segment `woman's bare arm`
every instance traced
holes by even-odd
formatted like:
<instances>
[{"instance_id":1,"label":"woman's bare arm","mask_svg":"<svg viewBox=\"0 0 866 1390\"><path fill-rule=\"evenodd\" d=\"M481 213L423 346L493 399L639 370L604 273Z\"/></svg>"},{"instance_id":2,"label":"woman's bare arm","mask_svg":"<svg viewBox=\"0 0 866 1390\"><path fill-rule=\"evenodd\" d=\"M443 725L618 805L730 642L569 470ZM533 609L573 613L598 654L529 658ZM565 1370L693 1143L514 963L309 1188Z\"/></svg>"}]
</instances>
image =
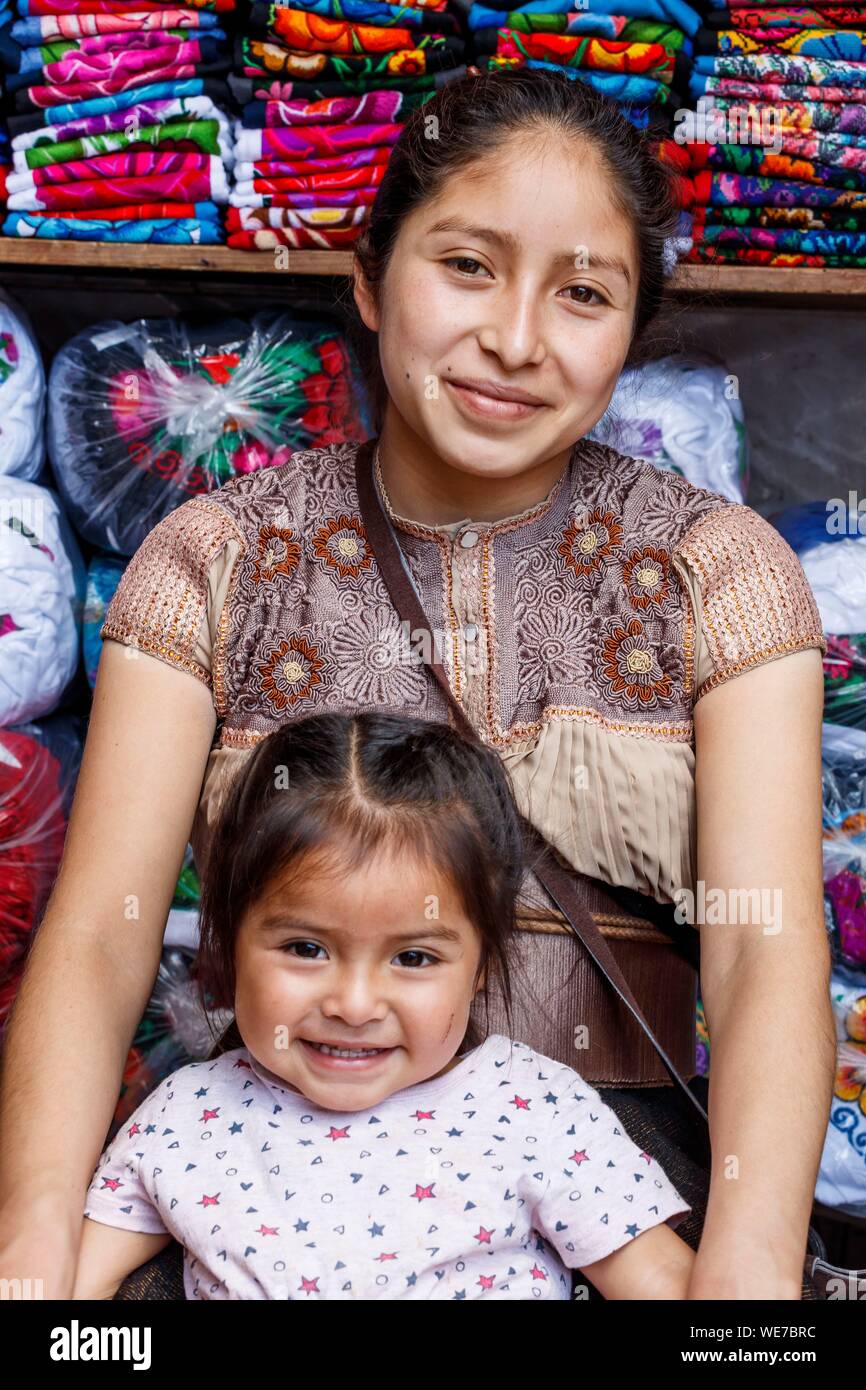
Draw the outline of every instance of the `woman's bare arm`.
<instances>
[{"instance_id":1,"label":"woman's bare arm","mask_svg":"<svg viewBox=\"0 0 866 1390\"><path fill-rule=\"evenodd\" d=\"M760 666L712 689L695 704L698 879L724 892L728 912L701 925L701 984L711 1042L709 1109L713 1162L708 1209L690 1286L689 1298L799 1299L809 1217L828 1120L835 1072L836 1040L829 990L830 958L823 913L822 853L821 724L823 694L821 653L811 648ZM735 896L736 890L754 894L750 905Z\"/></svg>"},{"instance_id":2,"label":"woman's bare arm","mask_svg":"<svg viewBox=\"0 0 866 1390\"><path fill-rule=\"evenodd\" d=\"M166 921L198 801L217 719L210 690L196 677L138 650L107 639L103 646L85 748L58 878L34 942L7 1031L0 1078L0 1278L41 1279L45 1298L67 1298L71 1295L86 1192L112 1120L130 1044L156 979Z\"/></svg>"}]
</instances>

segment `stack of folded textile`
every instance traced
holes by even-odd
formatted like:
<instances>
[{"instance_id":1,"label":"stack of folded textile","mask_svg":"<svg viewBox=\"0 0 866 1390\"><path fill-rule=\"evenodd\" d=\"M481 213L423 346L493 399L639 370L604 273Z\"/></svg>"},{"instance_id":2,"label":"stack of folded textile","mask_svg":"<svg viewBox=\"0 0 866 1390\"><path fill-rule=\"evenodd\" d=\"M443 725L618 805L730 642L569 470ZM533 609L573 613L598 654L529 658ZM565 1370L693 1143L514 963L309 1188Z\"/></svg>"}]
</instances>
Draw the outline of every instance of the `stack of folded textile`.
<instances>
[{"instance_id":1,"label":"stack of folded textile","mask_svg":"<svg viewBox=\"0 0 866 1390\"><path fill-rule=\"evenodd\" d=\"M233 0L78 0L17 0L19 19L0 36L0 59L5 67L13 168L7 179L7 213L2 229L5 235L122 242L213 243L225 239L218 205L227 203L231 140L227 116L229 49L223 18L235 8Z\"/></svg>"},{"instance_id":2,"label":"stack of folded textile","mask_svg":"<svg viewBox=\"0 0 866 1390\"><path fill-rule=\"evenodd\" d=\"M694 125L696 140L673 153L683 171L683 203L692 209L694 244L686 260L793 266L866 266L866 2L840 5L816 0L808 8L773 5L757 0L747 9L722 7L722 0L712 0L705 27L695 37L696 56L689 90L698 103Z\"/></svg>"},{"instance_id":3,"label":"stack of folded textile","mask_svg":"<svg viewBox=\"0 0 866 1390\"><path fill-rule=\"evenodd\" d=\"M227 216L228 244L239 249L264 250L279 246L337 249L351 244L360 235L401 127L411 111L428 100L439 85L465 72L460 25L447 0L399 6L368 0L300 0L292 7L257 0L251 7L246 33L236 41L235 69L229 81L243 114L235 129L235 180Z\"/></svg>"},{"instance_id":4,"label":"stack of folded textile","mask_svg":"<svg viewBox=\"0 0 866 1390\"><path fill-rule=\"evenodd\" d=\"M683 104L691 66L692 38L700 26L700 15L686 0L591 0L579 5L573 0L533 0L521 5L509 0L474 0L466 16L474 43L474 59L482 69L508 70L526 67L560 70L613 98L631 122L641 129L651 125L670 129L673 110Z\"/></svg>"}]
</instances>

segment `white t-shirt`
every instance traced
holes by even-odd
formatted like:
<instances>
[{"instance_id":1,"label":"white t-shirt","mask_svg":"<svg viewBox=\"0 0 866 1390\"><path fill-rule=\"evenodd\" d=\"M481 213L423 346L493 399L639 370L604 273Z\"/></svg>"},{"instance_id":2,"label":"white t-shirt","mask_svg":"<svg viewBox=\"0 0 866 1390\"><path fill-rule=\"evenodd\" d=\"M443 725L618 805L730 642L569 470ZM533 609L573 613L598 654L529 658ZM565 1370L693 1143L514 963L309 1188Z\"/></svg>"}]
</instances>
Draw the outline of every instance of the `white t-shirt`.
<instances>
[{"instance_id":1,"label":"white t-shirt","mask_svg":"<svg viewBox=\"0 0 866 1390\"><path fill-rule=\"evenodd\" d=\"M133 1231L171 1232L184 1247L184 1288L188 1300L569 1299L574 1270L591 1264L663 1221L675 1228L690 1209L655 1160L631 1141L614 1112L576 1071L501 1034L493 1034L443 1075L396 1092L370 1111L340 1112L320 1108L286 1085L241 1047L176 1070L152 1092L104 1150L87 1193L85 1216Z\"/></svg>"}]
</instances>

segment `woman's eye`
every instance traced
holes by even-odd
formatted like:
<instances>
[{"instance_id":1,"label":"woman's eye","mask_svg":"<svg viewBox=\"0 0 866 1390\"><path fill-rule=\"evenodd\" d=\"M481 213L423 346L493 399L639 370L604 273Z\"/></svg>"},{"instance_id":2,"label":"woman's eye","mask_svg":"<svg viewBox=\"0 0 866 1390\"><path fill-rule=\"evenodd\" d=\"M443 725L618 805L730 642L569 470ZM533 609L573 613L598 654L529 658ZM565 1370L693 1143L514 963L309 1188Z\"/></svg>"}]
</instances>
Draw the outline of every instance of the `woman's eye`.
<instances>
[{"instance_id":1,"label":"woman's eye","mask_svg":"<svg viewBox=\"0 0 866 1390\"><path fill-rule=\"evenodd\" d=\"M401 960L411 968L419 968L419 963L418 958L423 958L435 964L437 959L423 951L417 949L400 952L395 959L399 961ZM412 959L407 961L407 957Z\"/></svg>"},{"instance_id":2,"label":"woman's eye","mask_svg":"<svg viewBox=\"0 0 866 1390\"><path fill-rule=\"evenodd\" d=\"M608 302L599 292L590 286L583 285L567 286L567 293L570 295L572 291L576 291L584 295L590 296L594 295L600 304L604 304ZM589 298L582 298L578 299L573 299L572 302L588 305L594 302Z\"/></svg>"},{"instance_id":3,"label":"woman's eye","mask_svg":"<svg viewBox=\"0 0 866 1390\"><path fill-rule=\"evenodd\" d=\"M486 269L479 261L469 256L448 258L444 263L447 265L457 267L463 265L467 265L479 267L482 269ZM470 275L470 278L479 278L478 276ZM468 273L462 271L459 273Z\"/></svg>"},{"instance_id":4,"label":"woman's eye","mask_svg":"<svg viewBox=\"0 0 866 1390\"><path fill-rule=\"evenodd\" d=\"M282 952L297 954L299 958L306 959L314 959L315 955L307 952L313 952L325 949L311 941L296 941L298 940L283 944L280 948Z\"/></svg>"}]
</instances>

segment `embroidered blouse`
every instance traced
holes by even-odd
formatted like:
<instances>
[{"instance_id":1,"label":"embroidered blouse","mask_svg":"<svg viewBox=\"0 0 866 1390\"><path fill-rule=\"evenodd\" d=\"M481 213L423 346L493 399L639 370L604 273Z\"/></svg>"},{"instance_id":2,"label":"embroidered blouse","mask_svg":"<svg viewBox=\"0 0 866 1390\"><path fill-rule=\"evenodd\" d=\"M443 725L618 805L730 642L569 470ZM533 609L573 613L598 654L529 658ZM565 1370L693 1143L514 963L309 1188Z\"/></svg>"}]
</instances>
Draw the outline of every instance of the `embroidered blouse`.
<instances>
[{"instance_id":1,"label":"embroidered blouse","mask_svg":"<svg viewBox=\"0 0 866 1390\"><path fill-rule=\"evenodd\" d=\"M519 807L579 871L669 901L696 880L694 705L707 692L747 670L807 647L827 650L817 606L799 560L785 539L756 511L592 440L577 441L565 470L542 503L499 521L426 526L394 513L377 464L374 480L434 634L451 686L481 736L505 760ZM354 474L356 442L297 452L284 465L234 478L215 492L190 499L155 526L130 561L107 611L100 636L141 649L187 672L211 689L218 722L190 837L197 866L203 870L209 838L230 781L259 739L282 724L317 712L379 709L445 721L446 699L402 630L361 523Z\"/></svg>"}]
</instances>

